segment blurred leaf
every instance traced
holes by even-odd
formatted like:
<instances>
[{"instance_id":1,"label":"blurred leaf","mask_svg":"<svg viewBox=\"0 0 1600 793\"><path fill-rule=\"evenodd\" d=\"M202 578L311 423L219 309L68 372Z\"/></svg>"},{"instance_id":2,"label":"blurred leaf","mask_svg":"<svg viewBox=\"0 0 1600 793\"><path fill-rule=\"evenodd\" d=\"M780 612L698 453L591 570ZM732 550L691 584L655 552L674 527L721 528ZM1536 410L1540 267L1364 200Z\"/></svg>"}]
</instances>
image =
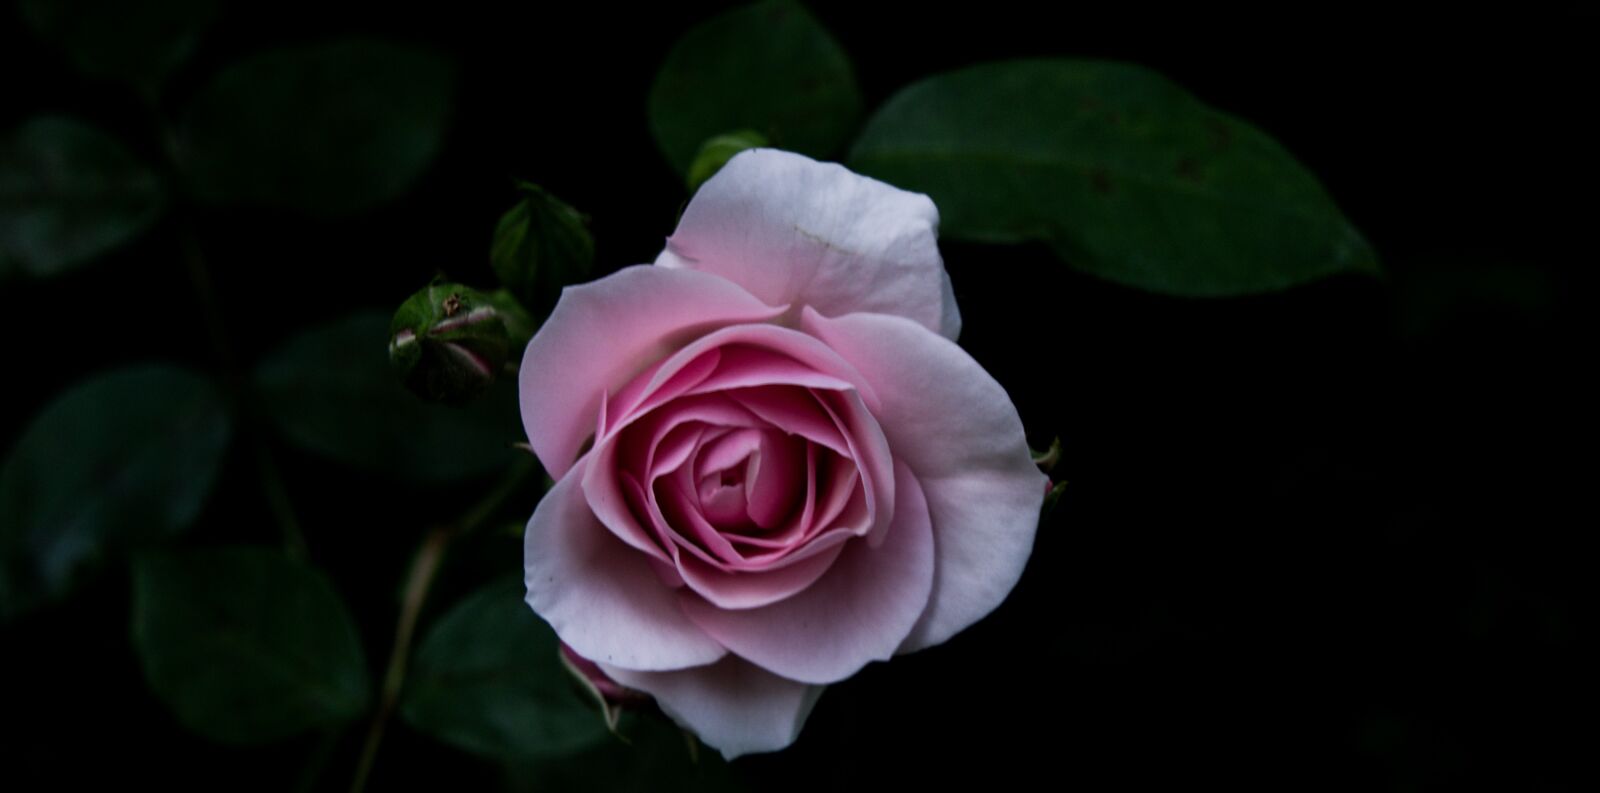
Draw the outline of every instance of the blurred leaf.
<instances>
[{"instance_id":1,"label":"blurred leaf","mask_svg":"<svg viewBox=\"0 0 1600 793\"><path fill-rule=\"evenodd\" d=\"M548 316L565 286L590 280L594 262L594 243L581 214L537 185L523 182L518 187L524 197L498 221L491 248L491 263L498 278L526 307L540 316Z\"/></svg>"},{"instance_id":2,"label":"blurred leaf","mask_svg":"<svg viewBox=\"0 0 1600 793\"><path fill-rule=\"evenodd\" d=\"M404 719L418 729L469 751L500 758L519 758L570 753L610 738L598 708L578 695L575 683L559 660L557 640L552 630L526 605L521 580L505 580L480 589L442 617L418 649L400 706Z\"/></svg>"},{"instance_id":3,"label":"blurred leaf","mask_svg":"<svg viewBox=\"0 0 1600 793\"><path fill-rule=\"evenodd\" d=\"M801 4L788 0L766 0L731 10L694 27L675 43L657 75L649 97L649 121L659 147L679 173L686 173L704 141L730 130L748 129L760 133L780 147L816 157L827 157L838 151L858 125L863 103L848 57L834 39Z\"/></svg>"},{"instance_id":4,"label":"blurred leaf","mask_svg":"<svg viewBox=\"0 0 1600 793\"><path fill-rule=\"evenodd\" d=\"M179 160L199 198L209 202L299 209L314 214L329 215L363 210L399 196L422 174L440 148L450 111L453 75L448 61L427 51L397 43L351 40L262 53L228 67L198 94L183 120Z\"/></svg>"},{"instance_id":5,"label":"blurred leaf","mask_svg":"<svg viewBox=\"0 0 1600 793\"><path fill-rule=\"evenodd\" d=\"M166 76L187 57L219 9L214 0L23 0L20 5L21 14L40 37L63 49L77 68L89 75L131 84L149 97L156 96Z\"/></svg>"},{"instance_id":6,"label":"blurred leaf","mask_svg":"<svg viewBox=\"0 0 1600 793\"><path fill-rule=\"evenodd\" d=\"M606 740L584 751L563 757L507 763L508 789L514 793L550 791L569 793L609 793L616 791L731 793L749 789L737 772L716 751L703 746L659 714L627 712L621 729L624 739Z\"/></svg>"},{"instance_id":7,"label":"blurred leaf","mask_svg":"<svg viewBox=\"0 0 1600 793\"><path fill-rule=\"evenodd\" d=\"M747 149L765 147L770 144L765 137L753 131L743 130L714 136L705 141L698 150L688 171L686 182L688 189L691 194L697 191L699 187L713 176L735 155Z\"/></svg>"},{"instance_id":8,"label":"blurred leaf","mask_svg":"<svg viewBox=\"0 0 1600 793\"><path fill-rule=\"evenodd\" d=\"M168 366L140 366L101 375L62 394L31 422L0 468L0 616L12 614L65 593L108 557L169 538L194 521L211 489L231 432L231 419L222 398L210 382L197 374Z\"/></svg>"},{"instance_id":9,"label":"blurred leaf","mask_svg":"<svg viewBox=\"0 0 1600 793\"><path fill-rule=\"evenodd\" d=\"M163 192L158 176L110 136L83 123L66 118L42 117L31 119L0 141L0 278L18 272L36 276L54 275L82 264L136 237L154 223L162 210Z\"/></svg>"},{"instance_id":10,"label":"blurred leaf","mask_svg":"<svg viewBox=\"0 0 1600 793\"><path fill-rule=\"evenodd\" d=\"M379 313L361 313L300 334L273 353L257 369L254 377L264 405L280 432L296 445L358 468L416 480L450 480L486 474L509 465L515 454L509 444L523 439L513 387L504 383L467 408L456 409L424 402L406 390L392 371L386 351L390 317Z\"/></svg>"},{"instance_id":11,"label":"blurred leaf","mask_svg":"<svg viewBox=\"0 0 1600 793\"><path fill-rule=\"evenodd\" d=\"M1274 290L1335 273L1378 270L1375 254L1310 173L1276 142L1250 125L1211 108L1156 73L1130 64L1064 60L1035 60L985 64L933 77L904 88L875 114L850 153L851 168L932 197L940 210L944 235L981 242L1045 241L1070 265L1109 280L1153 291L1184 296L1226 296Z\"/></svg>"},{"instance_id":12,"label":"blurred leaf","mask_svg":"<svg viewBox=\"0 0 1600 793\"><path fill-rule=\"evenodd\" d=\"M540 324L508 289L499 289L487 294L487 298L499 313L511 345L513 363L520 363L522 352L537 330Z\"/></svg>"},{"instance_id":13,"label":"blurred leaf","mask_svg":"<svg viewBox=\"0 0 1600 793\"><path fill-rule=\"evenodd\" d=\"M133 640L149 685L187 728L227 744L274 741L319 726L351 721L364 713L371 691L355 624L323 574L272 549L233 548L146 555L136 560L134 570Z\"/></svg>"}]
</instances>

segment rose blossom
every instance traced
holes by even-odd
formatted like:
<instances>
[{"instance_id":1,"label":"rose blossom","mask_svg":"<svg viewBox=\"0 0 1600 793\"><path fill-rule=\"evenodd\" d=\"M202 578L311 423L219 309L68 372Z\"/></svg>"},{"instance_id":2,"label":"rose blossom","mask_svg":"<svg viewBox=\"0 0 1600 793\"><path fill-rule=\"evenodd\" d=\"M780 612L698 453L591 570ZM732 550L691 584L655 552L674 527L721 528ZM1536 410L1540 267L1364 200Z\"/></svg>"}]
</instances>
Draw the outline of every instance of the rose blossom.
<instances>
[{"instance_id":1,"label":"rose blossom","mask_svg":"<svg viewBox=\"0 0 1600 793\"><path fill-rule=\"evenodd\" d=\"M867 663L942 642L994 609L1015 585L1031 549L1046 480L1032 463L1019 416L1002 387L954 343L961 321L936 244L937 210L927 198L791 153L761 149L740 153L696 193L658 260L568 290L527 349L520 371L521 409L530 444L556 483L532 515L525 537L527 600L569 646L620 685L652 695L666 713L728 757L792 744L825 685L850 677Z\"/></svg>"}]
</instances>

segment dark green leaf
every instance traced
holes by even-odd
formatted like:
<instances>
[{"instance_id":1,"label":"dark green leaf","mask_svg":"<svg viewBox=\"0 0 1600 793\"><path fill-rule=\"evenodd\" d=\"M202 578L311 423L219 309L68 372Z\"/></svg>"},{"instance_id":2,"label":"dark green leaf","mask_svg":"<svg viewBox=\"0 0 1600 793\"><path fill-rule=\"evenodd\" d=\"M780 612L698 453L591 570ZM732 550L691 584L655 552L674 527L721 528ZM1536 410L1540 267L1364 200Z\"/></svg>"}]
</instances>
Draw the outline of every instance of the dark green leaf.
<instances>
[{"instance_id":1,"label":"dark green leaf","mask_svg":"<svg viewBox=\"0 0 1600 793\"><path fill-rule=\"evenodd\" d=\"M547 316L556 303L563 287L589 280L593 268L594 244L582 214L535 184L522 183L518 186L524 198L502 216L496 227L491 249L491 262L497 276L524 306L541 316Z\"/></svg>"},{"instance_id":2,"label":"dark green leaf","mask_svg":"<svg viewBox=\"0 0 1600 793\"><path fill-rule=\"evenodd\" d=\"M215 0L29 0L20 3L20 12L40 37L62 48L77 68L92 76L129 83L151 97L156 96L165 77L186 58L219 9Z\"/></svg>"},{"instance_id":3,"label":"dark green leaf","mask_svg":"<svg viewBox=\"0 0 1600 793\"><path fill-rule=\"evenodd\" d=\"M942 234L982 242L1045 241L1070 265L1108 279L1152 291L1188 296L1224 296L1275 290L1334 273L1378 270L1375 254L1310 173L1268 136L1246 123L1211 108L1154 72L1127 64L1094 61L1038 60L986 64L934 77L901 90L870 121L849 156L853 169L932 196L942 215Z\"/></svg>"},{"instance_id":4,"label":"dark green leaf","mask_svg":"<svg viewBox=\"0 0 1600 793\"><path fill-rule=\"evenodd\" d=\"M134 238L155 222L163 206L163 190L158 177L113 138L83 123L64 118L44 117L30 120L0 141L0 278L17 271L36 276L54 275L86 262Z\"/></svg>"},{"instance_id":5,"label":"dark green leaf","mask_svg":"<svg viewBox=\"0 0 1600 793\"><path fill-rule=\"evenodd\" d=\"M512 385L504 382L467 408L455 409L424 402L403 388L387 360L389 316L365 312L307 332L292 339L259 366L254 377L264 405L283 435L299 446L356 467L415 480L445 480L477 476L501 469L515 458L510 444L523 439Z\"/></svg>"},{"instance_id":6,"label":"dark green leaf","mask_svg":"<svg viewBox=\"0 0 1600 793\"><path fill-rule=\"evenodd\" d=\"M64 393L31 422L0 468L0 617L62 595L107 557L166 539L193 522L210 491L232 428L229 414L218 391L200 375L171 367L144 366L103 374Z\"/></svg>"},{"instance_id":7,"label":"dark green leaf","mask_svg":"<svg viewBox=\"0 0 1600 793\"><path fill-rule=\"evenodd\" d=\"M476 753L504 758L567 754L610 738L597 705L581 697L573 680L558 658L558 642L552 630L525 604L522 582L511 580L493 584L473 594L442 617L418 650L407 682L401 708L402 715L411 725L440 739Z\"/></svg>"},{"instance_id":8,"label":"dark green leaf","mask_svg":"<svg viewBox=\"0 0 1600 793\"><path fill-rule=\"evenodd\" d=\"M231 743L275 741L315 727L347 722L363 714L369 698L368 676L356 629L341 600L321 573L270 549L237 548L141 556L134 566L133 639L149 685L186 727L216 740Z\"/></svg>"},{"instance_id":9,"label":"dark green leaf","mask_svg":"<svg viewBox=\"0 0 1600 793\"><path fill-rule=\"evenodd\" d=\"M291 208L322 215L359 211L399 196L422 174L440 147L450 110L453 76L449 63L430 52L392 42L353 40L270 52L249 58L224 70L197 96L183 122L179 159L199 197L209 202Z\"/></svg>"},{"instance_id":10,"label":"dark green leaf","mask_svg":"<svg viewBox=\"0 0 1600 793\"><path fill-rule=\"evenodd\" d=\"M559 758L508 763L508 790L520 792L563 791L567 793L609 793L613 791L650 791L654 793L732 793L749 789L735 769L720 757L717 752L702 745L657 713L627 713L619 730L624 739L604 741L584 751Z\"/></svg>"},{"instance_id":11,"label":"dark green leaf","mask_svg":"<svg viewBox=\"0 0 1600 793\"><path fill-rule=\"evenodd\" d=\"M686 173L701 145L710 137L732 130L748 129L760 133L779 147L817 157L827 157L838 151L858 125L863 103L849 60L836 41L801 4L787 0L766 0L731 10L694 27L675 44L658 73L649 97L649 114L652 131L661 150L680 173Z\"/></svg>"}]
</instances>

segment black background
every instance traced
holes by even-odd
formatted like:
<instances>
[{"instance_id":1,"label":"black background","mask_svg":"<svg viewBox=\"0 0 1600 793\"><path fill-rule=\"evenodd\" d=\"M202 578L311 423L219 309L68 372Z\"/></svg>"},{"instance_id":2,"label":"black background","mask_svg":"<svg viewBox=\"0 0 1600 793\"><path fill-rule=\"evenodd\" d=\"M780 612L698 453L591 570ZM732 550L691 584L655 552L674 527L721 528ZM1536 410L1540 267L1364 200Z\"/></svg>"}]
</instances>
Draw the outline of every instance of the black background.
<instances>
[{"instance_id":1,"label":"black background","mask_svg":"<svg viewBox=\"0 0 1600 793\"><path fill-rule=\"evenodd\" d=\"M1563 505L1588 482L1578 433L1579 314L1588 306L1577 275L1592 259L1594 129L1578 122L1594 98L1593 14L1534 19L1437 15L1410 19L1333 4L1227 17L1208 10L1106 12L994 2L971 6L811 3L853 58L870 109L913 79L968 63L1033 54L1105 57L1142 62L1276 137L1322 180L1383 258L1389 278L1339 277L1270 296L1198 302L1143 294L1066 270L1042 249L942 245L965 318L963 345L1010 390L1036 447L1061 436L1066 496L1044 524L1023 583L994 615L943 646L874 666L826 693L795 747L735 764L757 790L953 782L973 771L1001 790L1028 780L1078 790L1218 783L1257 788L1574 790L1591 714L1576 650L1589 631L1579 586L1593 562L1576 547L1582 524ZM169 116L219 66L266 47L356 33L422 42L459 65L456 110L441 157L403 200L340 222L245 210L207 213L201 230L237 359L249 363L300 328L362 307L391 308L440 269L465 282L490 283L487 242L516 177L539 182L592 217L602 271L654 259L685 194L650 138L643 108L654 71L679 33L721 4L480 9L475 3L347 6L277 1L231 5L162 97ZM6 628L0 655L0 710L10 727L3 776L27 789L152 782L180 790L289 788L313 739L261 749L221 748L185 732L145 688L127 640L127 576L114 570L78 596ZM218 367L169 223L94 266L54 281L6 285L0 316L7 375L0 438L7 446L53 394L102 367L150 358ZM391 638L394 591L422 530L471 501L473 490L411 493L281 449L312 551L358 614L373 665ZM0 128L45 111L91 119L154 161L159 139L136 96L76 75L59 54L32 40L9 8L0 11ZM396 725L378 761L372 789L493 786L496 770ZM247 466L234 458L191 543L272 542L275 535ZM518 543L480 547L440 584L441 605L472 586L469 564L520 570ZM324 787L343 789L355 740L339 745Z\"/></svg>"}]
</instances>

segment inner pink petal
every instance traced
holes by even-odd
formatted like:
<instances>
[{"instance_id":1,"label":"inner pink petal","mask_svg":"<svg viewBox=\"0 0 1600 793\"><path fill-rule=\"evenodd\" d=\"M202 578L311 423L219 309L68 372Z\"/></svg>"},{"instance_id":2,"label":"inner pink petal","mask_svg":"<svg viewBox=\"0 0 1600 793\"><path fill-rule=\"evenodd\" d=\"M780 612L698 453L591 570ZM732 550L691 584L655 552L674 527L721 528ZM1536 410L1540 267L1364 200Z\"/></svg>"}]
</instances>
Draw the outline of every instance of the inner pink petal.
<instances>
[{"instance_id":1,"label":"inner pink petal","mask_svg":"<svg viewBox=\"0 0 1600 793\"><path fill-rule=\"evenodd\" d=\"M847 458L851 454L848 440L841 434L839 426L810 390L800 388L776 386L763 386L730 390L723 393L732 400L775 427L818 443Z\"/></svg>"},{"instance_id":2,"label":"inner pink petal","mask_svg":"<svg viewBox=\"0 0 1600 793\"><path fill-rule=\"evenodd\" d=\"M749 468L743 483L749 518L762 529L770 529L779 525L785 517L795 512L799 501L807 492L800 487L801 480L807 476L801 471L807 460L805 440L786 433L768 430L761 434L761 448L750 459Z\"/></svg>"},{"instance_id":3,"label":"inner pink petal","mask_svg":"<svg viewBox=\"0 0 1600 793\"><path fill-rule=\"evenodd\" d=\"M747 459L761 449L764 431L751 428L738 430L727 434L714 443L705 444L698 455L694 470L696 479L702 479L735 467L743 468Z\"/></svg>"},{"instance_id":4,"label":"inner pink petal","mask_svg":"<svg viewBox=\"0 0 1600 793\"><path fill-rule=\"evenodd\" d=\"M728 572L690 556L685 556L679 566L679 573L689 588L716 606L725 609L748 609L768 605L793 596L809 587L828 571L845 547L844 543L837 543L825 547L791 564L757 572Z\"/></svg>"},{"instance_id":5,"label":"inner pink petal","mask_svg":"<svg viewBox=\"0 0 1600 793\"><path fill-rule=\"evenodd\" d=\"M802 508L795 513L776 531L742 535L732 538L736 543L754 548L786 552L814 535L820 518L831 520L838 508L830 506L835 501L845 499L858 476L852 461L843 458L830 450L814 444L808 444L808 486L807 499ZM783 554L783 553L746 556L751 559L769 560Z\"/></svg>"},{"instance_id":6,"label":"inner pink petal","mask_svg":"<svg viewBox=\"0 0 1600 793\"><path fill-rule=\"evenodd\" d=\"M651 408L680 395L702 382L716 370L720 359L719 351L711 349L690 357L676 355L657 361L634 377L605 402L606 408L602 417L601 438L620 428L633 418L644 414Z\"/></svg>"},{"instance_id":7,"label":"inner pink petal","mask_svg":"<svg viewBox=\"0 0 1600 793\"><path fill-rule=\"evenodd\" d=\"M850 457L855 460L862 475L865 488L866 506L871 524L868 530L868 541L874 548L882 543L891 520L895 501L894 462L889 450L887 440L879 424L854 392L824 392L816 394L817 400L838 425L850 446Z\"/></svg>"},{"instance_id":8,"label":"inner pink petal","mask_svg":"<svg viewBox=\"0 0 1600 793\"><path fill-rule=\"evenodd\" d=\"M741 344L731 344L721 349L721 358L716 371L685 393L699 393L736 388L770 385L786 385L834 390L842 390L855 388L850 382L817 370L785 354L768 349Z\"/></svg>"}]
</instances>

